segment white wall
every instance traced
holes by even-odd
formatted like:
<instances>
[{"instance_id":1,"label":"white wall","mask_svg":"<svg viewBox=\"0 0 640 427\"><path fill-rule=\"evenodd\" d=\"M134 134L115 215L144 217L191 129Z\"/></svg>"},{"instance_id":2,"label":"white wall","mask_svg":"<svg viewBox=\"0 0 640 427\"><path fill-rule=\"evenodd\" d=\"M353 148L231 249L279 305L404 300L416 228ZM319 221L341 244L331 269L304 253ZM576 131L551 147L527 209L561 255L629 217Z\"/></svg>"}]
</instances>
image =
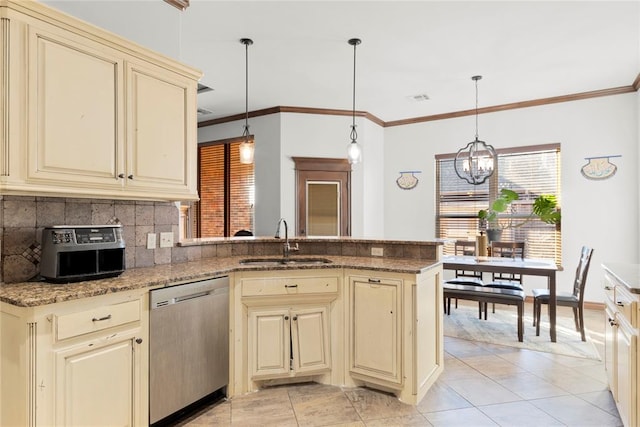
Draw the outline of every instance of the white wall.
<instances>
[{"instance_id":1,"label":"white wall","mask_svg":"<svg viewBox=\"0 0 640 427\"><path fill-rule=\"evenodd\" d=\"M258 236L271 236L275 234L277 222L281 215L281 202L280 175L282 159L280 154L281 128L279 114L274 114L249 119L249 130L255 137L255 221L254 234ZM242 136L244 121L235 121L215 126L202 127L198 129L198 139L199 143Z\"/></svg>"},{"instance_id":2,"label":"white wall","mask_svg":"<svg viewBox=\"0 0 640 427\"><path fill-rule=\"evenodd\" d=\"M590 301L604 301L601 289L603 273L600 265L603 261L638 262L639 255L638 238L640 232L638 222L639 190L638 161L638 112L640 108L637 93L626 94L480 115L479 120L479 137L496 148L560 142L561 146L562 170L562 252L564 271L558 274L560 286L567 289L572 282L581 245L588 245L595 248L585 297ZM464 117L389 128L385 128L385 237L390 238L417 238L427 240L435 238L434 176L435 154L455 152L474 137L474 116ZM586 162L585 156L623 155L611 160L618 165L618 173L610 179L600 181L586 180L579 171ZM397 172L406 169L422 170L421 181L416 189L404 192L394 189ZM533 280L526 282L527 288L540 285Z\"/></svg>"},{"instance_id":3,"label":"white wall","mask_svg":"<svg viewBox=\"0 0 640 427\"><path fill-rule=\"evenodd\" d=\"M261 236L272 236L275 232L277 221L281 217L286 219L291 229L295 228L296 212L295 185L295 167L292 157L310 157L345 158L349 140L351 119L345 116L336 116L293 113L281 113L249 119L250 132L255 135L256 199L256 225L255 234ZM356 122L358 129L358 141L363 147L363 163L353 166L352 175L352 235L356 237L384 236L382 179L383 181L383 132L381 127L360 117ZM198 129L198 143L241 136L242 130L242 121L237 121Z\"/></svg>"},{"instance_id":4,"label":"white wall","mask_svg":"<svg viewBox=\"0 0 640 427\"><path fill-rule=\"evenodd\" d=\"M295 216L295 171L292 157L311 157L346 158L347 146L350 142L350 133L351 117L339 116L287 113L282 115L282 129L281 154L282 164L281 175L282 213L285 218L291 218L293 224ZM356 118L358 141L363 147L363 162L352 167L351 211L352 221L352 237L384 236L383 223L382 195L380 189L383 166L382 160L383 132L381 127L363 118Z\"/></svg>"}]
</instances>

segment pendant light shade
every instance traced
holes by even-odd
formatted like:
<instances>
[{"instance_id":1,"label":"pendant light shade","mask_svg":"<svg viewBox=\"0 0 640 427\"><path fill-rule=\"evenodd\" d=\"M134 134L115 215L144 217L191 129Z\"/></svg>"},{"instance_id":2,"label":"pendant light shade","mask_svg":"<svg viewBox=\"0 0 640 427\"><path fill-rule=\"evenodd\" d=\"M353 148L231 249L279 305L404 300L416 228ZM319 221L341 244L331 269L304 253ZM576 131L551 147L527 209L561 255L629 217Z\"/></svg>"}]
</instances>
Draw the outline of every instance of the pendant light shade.
<instances>
[{"instance_id":1,"label":"pendant light shade","mask_svg":"<svg viewBox=\"0 0 640 427\"><path fill-rule=\"evenodd\" d=\"M245 123L243 133L242 135L244 140L239 147L239 151L240 163L247 164L253 163L254 159L254 143L250 139L248 120L248 47L253 44L252 40L247 38L243 38L239 41L245 46Z\"/></svg>"},{"instance_id":2,"label":"pendant light shade","mask_svg":"<svg viewBox=\"0 0 640 427\"><path fill-rule=\"evenodd\" d=\"M350 137L351 141L348 145L347 150L348 159L351 164L356 164L362 162L362 149L357 140L357 134L355 120L356 113L355 112L355 99L356 77L356 46L361 44L361 40L357 38L353 38L348 41L349 45L353 46L354 51L353 70L353 98L352 117L352 121Z\"/></svg>"},{"instance_id":3,"label":"pendant light shade","mask_svg":"<svg viewBox=\"0 0 640 427\"><path fill-rule=\"evenodd\" d=\"M462 179L473 185L479 185L483 183L493 174L496 158L496 154L493 147L478 139L478 82L483 76L473 76L471 79L475 81L476 93L476 127L475 140L469 143L464 147L458 151L454 161L454 166L456 174Z\"/></svg>"}]
</instances>

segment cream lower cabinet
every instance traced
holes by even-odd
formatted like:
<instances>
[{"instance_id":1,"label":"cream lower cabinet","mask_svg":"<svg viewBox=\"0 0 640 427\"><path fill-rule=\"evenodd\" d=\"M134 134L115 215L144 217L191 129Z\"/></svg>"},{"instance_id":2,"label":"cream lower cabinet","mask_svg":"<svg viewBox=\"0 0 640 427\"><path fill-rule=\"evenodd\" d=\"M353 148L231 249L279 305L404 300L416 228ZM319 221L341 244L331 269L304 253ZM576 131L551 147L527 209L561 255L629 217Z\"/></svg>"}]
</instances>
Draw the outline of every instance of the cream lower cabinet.
<instances>
[{"instance_id":1,"label":"cream lower cabinet","mask_svg":"<svg viewBox=\"0 0 640 427\"><path fill-rule=\"evenodd\" d=\"M605 266L605 272L605 366L611 391L617 406L622 421L625 426L637 426L639 422L640 401L638 391L638 383L640 379L640 359L638 355L638 321L640 308L638 295L630 293L626 286L617 279L616 275Z\"/></svg>"},{"instance_id":2,"label":"cream lower cabinet","mask_svg":"<svg viewBox=\"0 0 640 427\"><path fill-rule=\"evenodd\" d=\"M249 338L248 347L252 379L266 378L289 377L314 373L325 371L331 369L330 336L328 317L329 308L325 306L317 307L312 306L306 308L298 307L275 309L249 309Z\"/></svg>"},{"instance_id":3,"label":"cream lower cabinet","mask_svg":"<svg viewBox=\"0 0 640 427\"><path fill-rule=\"evenodd\" d=\"M148 425L148 301L146 292L130 291L30 308L1 304L2 353L1 368L2 377L0 425L33 426L142 426Z\"/></svg>"},{"instance_id":4,"label":"cream lower cabinet","mask_svg":"<svg viewBox=\"0 0 640 427\"><path fill-rule=\"evenodd\" d=\"M442 314L442 267L435 267L420 274L414 275L349 270L345 272L345 281L348 285L347 317L348 331L347 359L348 366L347 385L365 385L395 393L403 402L416 404L421 400L443 370L444 362Z\"/></svg>"},{"instance_id":5,"label":"cream lower cabinet","mask_svg":"<svg viewBox=\"0 0 640 427\"><path fill-rule=\"evenodd\" d=\"M363 378L372 378L396 385L401 385L403 380L402 347L402 324L403 284L402 280L384 279L373 277L351 276L349 280L349 291L351 316L349 337L351 354L350 363L350 371L352 375Z\"/></svg>"},{"instance_id":6,"label":"cream lower cabinet","mask_svg":"<svg viewBox=\"0 0 640 427\"><path fill-rule=\"evenodd\" d=\"M444 362L442 310L442 266L438 264L417 274L347 269L326 269L262 271L245 271L234 273L234 285L231 291L232 310L231 327L231 371L228 392L230 397L257 390L266 385L305 381L311 381L339 386L366 386L394 393L404 402L415 404L421 400L443 370Z\"/></svg>"},{"instance_id":7,"label":"cream lower cabinet","mask_svg":"<svg viewBox=\"0 0 640 427\"><path fill-rule=\"evenodd\" d=\"M342 305L343 297L341 272L336 270L292 270L286 271L236 272L231 297L234 309L232 318L231 379L228 390L230 396L256 390L263 385L313 380L322 383L339 384L343 382L343 363L340 354L343 348L343 330Z\"/></svg>"},{"instance_id":8,"label":"cream lower cabinet","mask_svg":"<svg viewBox=\"0 0 640 427\"><path fill-rule=\"evenodd\" d=\"M0 120L0 151L4 160L0 164L0 189L5 194L25 194L126 199L197 200L196 176L197 124L196 90L199 72L142 48L116 36L62 14L37 2L15 2L10 0L0 5L0 28L5 36L0 40L1 84L8 89L0 94L0 102L6 108Z\"/></svg>"}]
</instances>

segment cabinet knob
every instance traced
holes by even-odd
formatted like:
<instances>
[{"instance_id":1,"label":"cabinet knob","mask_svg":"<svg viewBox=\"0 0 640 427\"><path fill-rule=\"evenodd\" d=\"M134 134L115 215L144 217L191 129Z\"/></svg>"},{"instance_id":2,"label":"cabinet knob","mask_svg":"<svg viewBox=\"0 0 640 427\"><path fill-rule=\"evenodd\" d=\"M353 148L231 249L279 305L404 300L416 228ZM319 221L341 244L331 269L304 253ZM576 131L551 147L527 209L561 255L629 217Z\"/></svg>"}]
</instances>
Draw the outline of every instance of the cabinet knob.
<instances>
[{"instance_id":1,"label":"cabinet knob","mask_svg":"<svg viewBox=\"0 0 640 427\"><path fill-rule=\"evenodd\" d=\"M143 339L142 338L138 338L135 340L137 344L141 344L143 341Z\"/></svg>"},{"instance_id":2,"label":"cabinet knob","mask_svg":"<svg viewBox=\"0 0 640 427\"><path fill-rule=\"evenodd\" d=\"M293 319L293 321L297 321L297 316L294 316Z\"/></svg>"},{"instance_id":3,"label":"cabinet knob","mask_svg":"<svg viewBox=\"0 0 640 427\"><path fill-rule=\"evenodd\" d=\"M605 286L604 289L607 290L612 290L614 289L610 286Z\"/></svg>"},{"instance_id":4,"label":"cabinet knob","mask_svg":"<svg viewBox=\"0 0 640 427\"><path fill-rule=\"evenodd\" d=\"M120 173L119 175L118 173L118 178L122 179L126 176L122 173Z\"/></svg>"},{"instance_id":5,"label":"cabinet knob","mask_svg":"<svg viewBox=\"0 0 640 427\"><path fill-rule=\"evenodd\" d=\"M615 303L617 304L616 305L620 307L624 307L624 303L620 301L619 301Z\"/></svg>"},{"instance_id":6,"label":"cabinet knob","mask_svg":"<svg viewBox=\"0 0 640 427\"><path fill-rule=\"evenodd\" d=\"M127 176L128 179L133 180L134 178L135 177L131 174Z\"/></svg>"},{"instance_id":7,"label":"cabinet knob","mask_svg":"<svg viewBox=\"0 0 640 427\"><path fill-rule=\"evenodd\" d=\"M285 316L284 319L285 320L289 320L289 316Z\"/></svg>"}]
</instances>

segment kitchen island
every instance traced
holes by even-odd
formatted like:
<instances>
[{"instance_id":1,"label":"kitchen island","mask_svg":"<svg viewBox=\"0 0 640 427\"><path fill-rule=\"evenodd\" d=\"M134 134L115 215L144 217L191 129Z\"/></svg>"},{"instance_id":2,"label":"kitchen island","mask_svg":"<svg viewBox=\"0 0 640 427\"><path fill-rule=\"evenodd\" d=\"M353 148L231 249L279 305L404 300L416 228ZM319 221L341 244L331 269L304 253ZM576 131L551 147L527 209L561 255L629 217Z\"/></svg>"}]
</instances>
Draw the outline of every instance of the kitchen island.
<instances>
[{"instance_id":1,"label":"kitchen island","mask_svg":"<svg viewBox=\"0 0 640 427\"><path fill-rule=\"evenodd\" d=\"M441 264L439 243L350 240L330 241L299 240L300 254L292 257L322 256L328 263L264 264L242 264L243 259L279 256L281 241L257 238L186 242L194 246L216 245L216 256L191 262L127 270L118 277L70 284L30 283L4 284L0 286L2 345L1 425L73 424L73 420L88 422L96 413L117 421L129 419L135 426L148 424L148 344L149 290L212 277L230 276L230 376L227 394L231 397L274 384L311 380L332 385L364 385L393 393L406 403L418 403L443 370ZM99 399L90 393L96 378L114 387ZM371 245L384 247L387 257L370 257Z\"/></svg>"}]
</instances>

